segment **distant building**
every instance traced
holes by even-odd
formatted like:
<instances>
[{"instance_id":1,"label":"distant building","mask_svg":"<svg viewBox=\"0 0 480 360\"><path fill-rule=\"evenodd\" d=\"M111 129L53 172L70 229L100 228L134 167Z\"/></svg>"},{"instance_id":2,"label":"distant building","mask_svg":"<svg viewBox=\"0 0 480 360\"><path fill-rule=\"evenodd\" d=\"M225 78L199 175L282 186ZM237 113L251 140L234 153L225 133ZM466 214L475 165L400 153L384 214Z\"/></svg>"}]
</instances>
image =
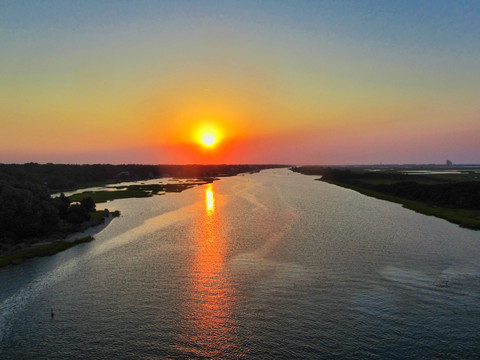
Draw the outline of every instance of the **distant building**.
<instances>
[{"instance_id":1,"label":"distant building","mask_svg":"<svg viewBox=\"0 0 480 360\"><path fill-rule=\"evenodd\" d=\"M446 160L446 166L452 166L453 165L452 161L448 160Z\"/></svg>"}]
</instances>

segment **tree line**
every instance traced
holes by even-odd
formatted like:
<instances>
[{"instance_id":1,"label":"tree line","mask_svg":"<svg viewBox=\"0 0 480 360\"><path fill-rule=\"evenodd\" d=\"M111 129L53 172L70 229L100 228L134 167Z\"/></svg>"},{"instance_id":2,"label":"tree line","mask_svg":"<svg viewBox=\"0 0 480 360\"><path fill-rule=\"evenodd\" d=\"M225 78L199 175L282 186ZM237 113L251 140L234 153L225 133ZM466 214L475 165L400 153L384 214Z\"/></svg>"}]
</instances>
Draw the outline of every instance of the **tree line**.
<instances>
[{"instance_id":1,"label":"tree line","mask_svg":"<svg viewBox=\"0 0 480 360\"><path fill-rule=\"evenodd\" d=\"M427 176L419 175L413 175L398 173L353 171L349 169L342 169L326 167L305 166L291 169L294 171L310 175L322 175L321 180L352 184L386 194L408 199L423 202L429 205L458 209L458 208L480 210L480 182L476 181L452 181L442 180L437 183L427 183L433 180ZM370 183L371 180L381 180L378 184ZM385 180L394 181L393 183L381 183Z\"/></svg>"},{"instance_id":2,"label":"tree line","mask_svg":"<svg viewBox=\"0 0 480 360\"><path fill-rule=\"evenodd\" d=\"M13 181L28 182L44 186L52 191L78 188L89 184L120 180L141 180L162 177L197 178L224 176L231 176L246 172L256 171L268 168L281 167L281 165L119 165L101 164L85 165L25 163L27 164L0 164L0 179L9 182Z\"/></svg>"},{"instance_id":3,"label":"tree line","mask_svg":"<svg viewBox=\"0 0 480 360\"><path fill-rule=\"evenodd\" d=\"M68 233L74 231L79 225L90 219L90 214L97 207L91 198L84 199L79 203L73 203L62 193L60 197L52 198L45 187L31 182L5 181L0 179L0 253L10 250L20 243L34 243L40 238L55 233Z\"/></svg>"}]
</instances>

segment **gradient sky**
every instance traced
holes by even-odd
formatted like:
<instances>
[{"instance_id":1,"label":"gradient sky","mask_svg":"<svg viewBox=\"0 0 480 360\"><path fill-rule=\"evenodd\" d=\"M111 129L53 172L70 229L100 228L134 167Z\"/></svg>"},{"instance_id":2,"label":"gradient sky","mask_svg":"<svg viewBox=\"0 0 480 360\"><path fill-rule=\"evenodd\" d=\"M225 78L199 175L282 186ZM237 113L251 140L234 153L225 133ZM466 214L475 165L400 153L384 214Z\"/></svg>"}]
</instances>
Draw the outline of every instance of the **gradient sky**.
<instances>
[{"instance_id":1,"label":"gradient sky","mask_svg":"<svg viewBox=\"0 0 480 360\"><path fill-rule=\"evenodd\" d=\"M321 164L440 163L449 159L456 163L480 163L480 1L340 1L4 1L0 1L0 162L125 163L258 163ZM214 150L206 150L194 143L197 129L205 123L218 127L223 139Z\"/></svg>"}]
</instances>

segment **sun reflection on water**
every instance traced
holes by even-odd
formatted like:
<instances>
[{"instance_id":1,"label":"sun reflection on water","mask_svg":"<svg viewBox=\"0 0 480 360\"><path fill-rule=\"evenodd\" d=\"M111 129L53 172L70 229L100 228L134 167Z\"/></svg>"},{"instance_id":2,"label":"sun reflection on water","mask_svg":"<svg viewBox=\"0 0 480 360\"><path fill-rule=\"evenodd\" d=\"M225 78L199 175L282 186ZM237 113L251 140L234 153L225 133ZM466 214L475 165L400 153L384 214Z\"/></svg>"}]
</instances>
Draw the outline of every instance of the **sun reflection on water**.
<instances>
[{"instance_id":1,"label":"sun reflection on water","mask_svg":"<svg viewBox=\"0 0 480 360\"><path fill-rule=\"evenodd\" d=\"M213 191L213 187L212 183L211 183L207 185L205 196L206 210L208 215L213 215L213 214L215 210L215 203Z\"/></svg>"},{"instance_id":2,"label":"sun reflection on water","mask_svg":"<svg viewBox=\"0 0 480 360\"><path fill-rule=\"evenodd\" d=\"M220 358L229 354L238 353L236 346L236 325L232 315L233 288L226 274L225 261L226 246L222 232L222 220L215 202L215 185L211 183L205 187L205 208L202 215L196 224L196 248L191 270L191 288L187 290L187 297L189 301L185 316L184 332L181 349L183 355L206 358Z\"/></svg>"}]
</instances>

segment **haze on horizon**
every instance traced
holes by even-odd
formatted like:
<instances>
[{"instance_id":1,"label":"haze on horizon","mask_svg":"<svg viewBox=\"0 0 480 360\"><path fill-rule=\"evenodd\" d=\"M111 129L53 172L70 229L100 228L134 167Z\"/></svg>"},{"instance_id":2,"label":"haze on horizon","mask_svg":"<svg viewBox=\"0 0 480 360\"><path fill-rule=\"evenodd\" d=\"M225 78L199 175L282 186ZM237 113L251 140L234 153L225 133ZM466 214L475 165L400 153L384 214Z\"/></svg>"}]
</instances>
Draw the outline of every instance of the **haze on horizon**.
<instances>
[{"instance_id":1,"label":"haze on horizon","mask_svg":"<svg viewBox=\"0 0 480 360\"><path fill-rule=\"evenodd\" d=\"M399 2L343 1L249 1L227 2L201 1L94 1L76 2L54 1L0 2L0 163L25 162L95 163L269 163L314 164L443 163L448 159L456 163L480 163L480 104L480 1L412 1ZM207 148L194 141L201 126L211 126L219 133L218 144Z\"/></svg>"}]
</instances>

